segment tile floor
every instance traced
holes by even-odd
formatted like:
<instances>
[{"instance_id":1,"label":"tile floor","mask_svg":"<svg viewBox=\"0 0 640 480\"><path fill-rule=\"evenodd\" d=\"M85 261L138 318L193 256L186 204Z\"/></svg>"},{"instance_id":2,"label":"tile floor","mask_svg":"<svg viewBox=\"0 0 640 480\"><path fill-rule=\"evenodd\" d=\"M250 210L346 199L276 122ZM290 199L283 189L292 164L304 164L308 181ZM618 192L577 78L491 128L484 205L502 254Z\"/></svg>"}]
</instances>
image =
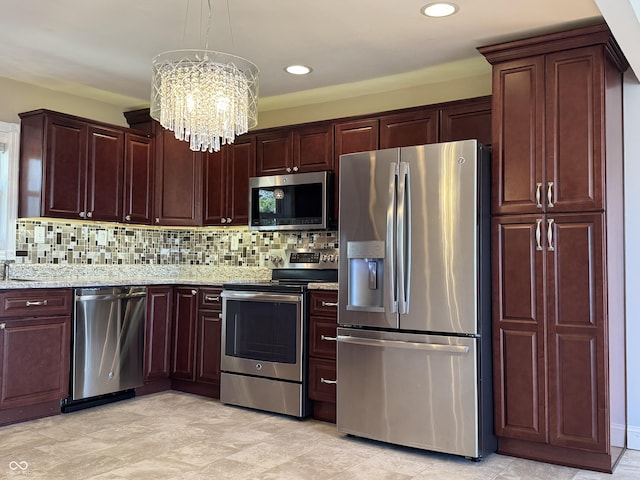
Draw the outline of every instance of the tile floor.
<instances>
[{"instance_id":1,"label":"tile floor","mask_svg":"<svg viewBox=\"0 0 640 480\"><path fill-rule=\"evenodd\" d=\"M492 454L478 464L462 458L388 445L372 441L343 436L330 424L309 420L302 421L292 418L223 405L217 401L178 392L164 392L80 411L0 428L0 479L26 478L78 480L95 479L311 479L476 480L623 480L640 480L640 451L627 451L613 476Z\"/></svg>"}]
</instances>

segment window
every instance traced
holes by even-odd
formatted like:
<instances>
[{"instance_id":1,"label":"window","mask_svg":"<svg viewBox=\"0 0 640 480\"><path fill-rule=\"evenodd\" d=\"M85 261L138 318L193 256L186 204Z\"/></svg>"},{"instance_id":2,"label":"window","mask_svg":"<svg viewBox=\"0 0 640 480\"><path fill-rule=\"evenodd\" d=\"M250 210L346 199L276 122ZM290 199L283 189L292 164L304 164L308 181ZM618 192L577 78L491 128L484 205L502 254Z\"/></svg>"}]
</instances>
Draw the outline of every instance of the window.
<instances>
[{"instance_id":1,"label":"window","mask_svg":"<svg viewBox=\"0 0 640 480\"><path fill-rule=\"evenodd\" d=\"M0 260L11 259L15 258L15 246L18 191L18 164L19 142L19 124L0 122Z\"/></svg>"}]
</instances>

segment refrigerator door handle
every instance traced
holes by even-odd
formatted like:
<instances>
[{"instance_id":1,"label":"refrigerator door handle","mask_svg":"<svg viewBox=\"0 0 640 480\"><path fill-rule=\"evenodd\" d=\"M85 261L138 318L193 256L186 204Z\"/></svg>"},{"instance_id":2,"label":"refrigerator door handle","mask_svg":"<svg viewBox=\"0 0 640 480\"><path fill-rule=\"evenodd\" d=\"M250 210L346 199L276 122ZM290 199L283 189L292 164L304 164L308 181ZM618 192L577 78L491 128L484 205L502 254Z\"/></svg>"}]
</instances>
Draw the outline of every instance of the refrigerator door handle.
<instances>
[{"instance_id":1,"label":"refrigerator door handle","mask_svg":"<svg viewBox=\"0 0 640 480\"><path fill-rule=\"evenodd\" d=\"M386 265L383 274L385 278L385 293L388 297L384 303L389 306L390 313L397 313L398 309L398 300L397 277L395 274L395 264L396 220L397 198L398 172L398 167L397 163L390 164L388 194L389 202L387 210L387 219L385 245L386 247Z\"/></svg>"},{"instance_id":2,"label":"refrigerator door handle","mask_svg":"<svg viewBox=\"0 0 640 480\"><path fill-rule=\"evenodd\" d=\"M409 312L411 267L411 216L410 193L410 175L409 164L406 162L399 162L399 185L398 192L397 221L397 258L398 267L397 276L399 305L398 310L400 314L405 314Z\"/></svg>"},{"instance_id":3,"label":"refrigerator door handle","mask_svg":"<svg viewBox=\"0 0 640 480\"><path fill-rule=\"evenodd\" d=\"M346 343L366 346L385 347L408 349L447 353L458 353L465 354L469 352L469 347L460 345L448 345L428 343L422 343L402 341L393 340L371 339L360 338L347 335L338 335L337 340L340 343Z\"/></svg>"}]
</instances>

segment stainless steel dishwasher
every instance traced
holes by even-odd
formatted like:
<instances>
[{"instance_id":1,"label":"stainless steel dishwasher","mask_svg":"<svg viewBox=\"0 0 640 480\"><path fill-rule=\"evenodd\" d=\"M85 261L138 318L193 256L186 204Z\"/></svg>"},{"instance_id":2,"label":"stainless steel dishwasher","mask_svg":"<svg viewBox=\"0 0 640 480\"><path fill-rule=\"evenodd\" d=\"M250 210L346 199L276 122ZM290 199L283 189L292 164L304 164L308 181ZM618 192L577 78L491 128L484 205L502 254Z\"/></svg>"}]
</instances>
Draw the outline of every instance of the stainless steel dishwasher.
<instances>
[{"instance_id":1,"label":"stainless steel dishwasher","mask_svg":"<svg viewBox=\"0 0 640 480\"><path fill-rule=\"evenodd\" d=\"M133 396L135 388L143 385L144 331L146 304L146 287L96 287L92 288L75 288L74 293L75 309L74 307L71 372L71 396L63 402L62 411L67 412Z\"/></svg>"}]
</instances>

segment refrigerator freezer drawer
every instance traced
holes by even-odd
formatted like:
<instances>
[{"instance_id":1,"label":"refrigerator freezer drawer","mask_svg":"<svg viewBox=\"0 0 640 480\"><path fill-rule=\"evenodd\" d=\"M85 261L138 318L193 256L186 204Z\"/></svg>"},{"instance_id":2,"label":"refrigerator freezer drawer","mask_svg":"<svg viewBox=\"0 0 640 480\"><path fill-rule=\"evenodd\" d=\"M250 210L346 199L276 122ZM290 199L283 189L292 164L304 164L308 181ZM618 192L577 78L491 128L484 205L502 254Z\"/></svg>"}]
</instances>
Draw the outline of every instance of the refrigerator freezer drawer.
<instances>
[{"instance_id":1,"label":"refrigerator freezer drawer","mask_svg":"<svg viewBox=\"0 0 640 480\"><path fill-rule=\"evenodd\" d=\"M479 432L477 352L479 339L475 338L396 333L339 328L337 348L337 427L341 432L396 444L476 458L480 457Z\"/></svg>"}]
</instances>

